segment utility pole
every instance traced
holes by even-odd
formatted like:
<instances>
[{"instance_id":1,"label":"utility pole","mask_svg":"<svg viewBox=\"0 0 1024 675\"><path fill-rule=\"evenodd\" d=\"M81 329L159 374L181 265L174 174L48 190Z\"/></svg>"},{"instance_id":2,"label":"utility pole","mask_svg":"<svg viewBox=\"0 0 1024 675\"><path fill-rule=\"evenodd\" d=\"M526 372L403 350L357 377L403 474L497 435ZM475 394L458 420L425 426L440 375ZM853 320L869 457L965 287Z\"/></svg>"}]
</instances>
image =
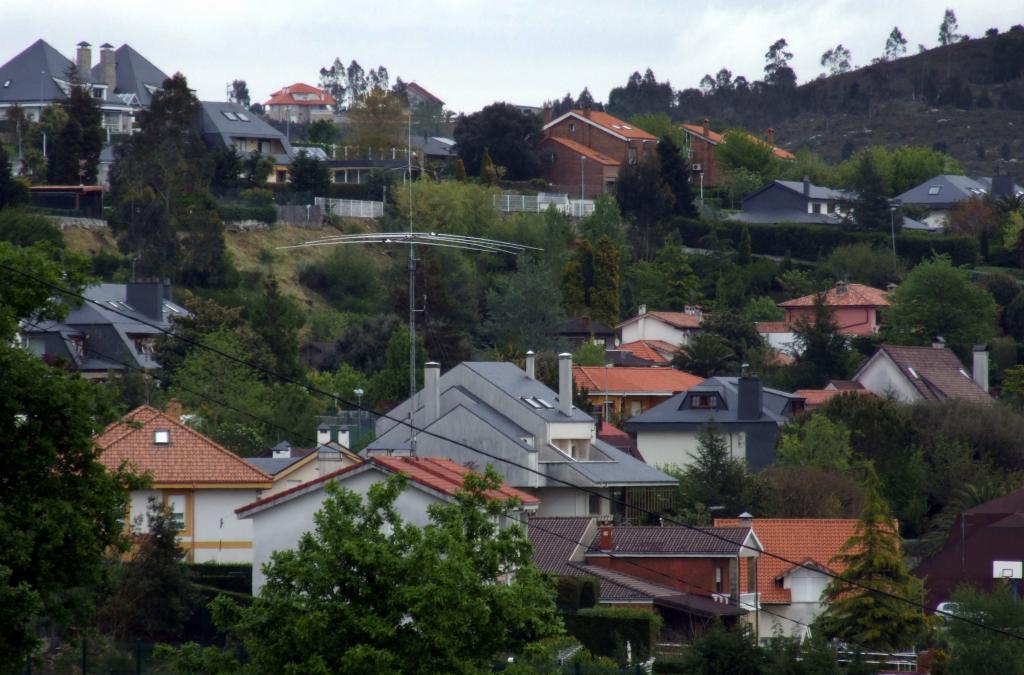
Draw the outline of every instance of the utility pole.
<instances>
[{"instance_id":1,"label":"utility pole","mask_svg":"<svg viewBox=\"0 0 1024 675\"><path fill-rule=\"evenodd\" d=\"M410 451L412 455L416 455L416 435L412 425L416 390L416 336L415 307L415 246L413 236L413 181L411 151L411 132L412 110L410 106L408 118L407 155L407 168L409 176L409 257L408 262L409 282L409 331L410 343L409 360L410 364L409 377L409 408L408 412L410 435Z\"/></svg>"}]
</instances>

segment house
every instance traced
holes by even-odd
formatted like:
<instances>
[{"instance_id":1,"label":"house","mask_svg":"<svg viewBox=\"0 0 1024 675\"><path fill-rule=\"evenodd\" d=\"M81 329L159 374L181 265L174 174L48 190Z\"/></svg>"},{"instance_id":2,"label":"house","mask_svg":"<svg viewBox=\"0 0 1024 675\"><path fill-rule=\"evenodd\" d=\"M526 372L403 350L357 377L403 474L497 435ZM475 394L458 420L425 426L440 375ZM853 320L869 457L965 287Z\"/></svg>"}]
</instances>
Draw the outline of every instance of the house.
<instances>
[{"instance_id":1,"label":"house","mask_svg":"<svg viewBox=\"0 0 1024 675\"><path fill-rule=\"evenodd\" d=\"M782 427L794 415L803 410L803 399L795 395L764 387L758 377L718 377L710 378L682 393L673 396L654 408L631 418L622 427L637 438L637 448L647 462L655 466L671 465L685 467L692 463L699 446L699 436L712 422L726 438L732 458L743 459L751 470L760 470L774 461L774 449Z\"/></svg>"},{"instance_id":2,"label":"house","mask_svg":"<svg viewBox=\"0 0 1024 675\"><path fill-rule=\"evenodd\" d=\"M416 82L410 82L406 84L405 93L411 107L432 106L443 107L445 102L428 91Z\"/></svg>"},{"instance_id":3,"label":"house","mask_svg":"<svg viewBox=\"0 0 1024 675\"><path fill-rule=\"evenodd\" d=\"M759 556L756 566L740 568L740 586L751 587L751 577L756 578L752 586L758 593L762 611L756 614L756 634L764 641L778 634L802 639L809 634L808 626L825 608L820 597L831 579L823 571L842 575L847 565L832 560L855 533L858 521L854 519L781 519L741 518L715 518L715 527L750 527L766 550L786 560L771 556ZM797 562L793 566L784 560Z\"/></svg>"},{"instance_id":4,"label":"house","mask_svg":"<svg viewBox=\"0 0 1024 675\"><path fill-rule=\"evenodd\" d=\"M324 160L333 183L346 183L363 184L369 181L371 174L378 172L389 172L405 181L409 174L410 167L409 154L406 148L362 148L347 146L341 146L334 149L333 155ZM412 170L414 176L421 169L416 150L412 154Z\"/></svg>"},{"instance_id":5,"label":"house","mask_svg":"<svg viewBox=\"0 0 1024 675\"><path fill-rule=\"evenodd\" d=\"M153 95L162 88L169 76L153 64L128 44L124 44L115 50L110 44L106 43L100 46L100 61L91 71L93 81L103 81L116 96L133 108L148 108L152 102Z\"/></svg>"},{"instance_id":6,"label":"house","mask_svg":"<svg viewBox=\"0 0 1024 675\"><path fill-rule=\"evenodd\" d=\"M102 114L102 126L109 134L132 133L135 107L117 94L114 63L116 56L111 45L105 43L101 49L101 72L96 75L92 66L92 46L86 42L78 43L75 62L64 56L44 40L39 39L0 67L0 118L5 118L9 108L19 106L30 120L39 121L42 110L48 105L66 102L71 92L71 75L73 71L95 99Z\"/></svg>"},{"instance_id":7,"label":"house","mask_svg":"<svg viewBox=\"0 0 1024 675\"><path fill-rule=\"evenodd\" d=\"M869 336L877 333L882 321L882 311L889 306L888 292L865 285L839 281L823 295L823 305L830 309L840 334L855 336ZM816 295L811 294L783 302L778 305L785 313L785 323L792 328L798 325L801 320L809 320L813 318Z\"/></svg>"},{"instance_id":8,"label":"house","mask_svg":"<svg viewBox=\"0 0 1024 675\"><path fill-rule=\"evenodd\" d=\"M285 135L239 104L232 102L213 102L205 101L200 103L200 117L199 121L200 133L205 143L212 148L233 149L244 158L256 154L270 158L274 164L274 171L270 177L270 182L277 182L282 172L287 173L287 168L293 157L293 150Z\"/></svg>"},{"instance_id":9,"label":"house","mask_svg":"<svg viewBox=\"0 0 1024 675\"><path fill-rule=\"evenodd\" d=\"M540 151L545 170L544 178L558 190L574 197L591 198L613 191L622 167L636 162L656 152L657 137L607 113L588 109L570 110L553 121L549 119L543 127L544 136L540 143Z\"/></svg>"},{"instance_id":10,"label":"house","mask_svg":"<svg viewBox=\"0 0 1024 675\"><path fill-rule=\"evenodd\" d=\"M799 350L794 326L786 321L763 321L755 323L755 328L766 345L783 354L790 355L794 354Z\"/></svg>"},{"instance_id":11,"label":"house","mask_svg":"<svg viewBox=\"0 0 1024 675\"><path fill-rule=\"evenodd\" d=\"M644 461L642 456L636 447L635 442L629 434L606 421L602 419L599 423L598 427L597 436L600 440L613 446L623 452L632 456L640 461Z\"/></svg>"},{"instance_id":12,"label":"house","mask_svg":"<svg viewBox=\"0 0 1024 675\"><path fill-rule=\"evenodd\" d=\"M892 398L907 403L918 401L940 401L948 399L957 399L990 405L992 399L988 392L988 352L977 348L973 353L973 376L967 372L958 357L951 351L938 343L931 347L883 345L854 375L854 381L879 396Z\"/></svg>"},{"instance_id":13,"label":"house","mask_svg":"<svg viewBox=\"0 0 1024 675\"><path fill-rule=\"evenodd\" d=\"M156 281L136 281L125 284L101 284L86 288L82 294L89 300L71 309L61 321L23 322L20 332L22 346L50 363L59 363L87 378L106 378L111 371L142 368L149 370L160 367L153 357L156 339L172 326L171 318L188 316L188 311L171 300L171 287L169 283Z\"/></svg>"},{"instance_id":14,"label":"house","mask_svg":"<svg viewBox=\"0 0 1024 675\"><path fill-rule=\"evenodd\" d=\"M333 107L336 102L332 95L325 90L300 82L282 88L272 93L269 98L264 104L265 113L270 119L280 122L287 122L301 124L306 124L323 119L333 120Z\"/></svg>"},{"instance_id":15,"label":"house","mask_svg":"<svg viewBox=\"0 0 1024 675\"><path fill-rule=\"evenodd\" d=\"M805 410L810 411L822 406L838 396L847 395L863 395L874 396L874 393L862 387L849 389L845 389L829 388L827 387L823 389L800 389L793 391L794 395L799 396L804 399Z\"/></svg>"},{"instance_id":16,"label":"house","mask_svg":"<svg viewBox=\"0 0 1024 675\"><path fill-rule=\"evenodd\" d=\"M920 207L927 210L927 215L920 219L928 227L940 229L948 225L951 211L963 201L974 198L982 198L987 196L1016 195L1024 194L1024 189L1014 183L1010 176L1000 175L975 179L960 175L945 174L936 176L898 195L894 201L900 205Z\"/></svg>"},{"instance_id":17,"label":"house","mask_svg":"<svg viewBox=\"0 0 1024 675\"><path fill-rule=\"evenodd\" d=\"M672 311L648 311L646 305L640 304L637 315L617 325L620 343L629 343L641 340L658 340L677 347L688 345L695 334L700 330L703 314L700 306L686 306L682 312Z\"/></svg>"},{"instance_id":18,"label":"house","mask_svg":"<svg viewBox=\"0 0 1024 675\"><path fill-rule=\"evenodd\" d=\"M662 635L674 641L699 637L716 619L731 625L757 607L757 592L739 584L740 570L748 565L756 567L763 546L750 527L702 528L674 527L621 527L601 524L589 517L535 517L530 520L529 535L534 551L534 562L541 571L562 576L592 576L598 578L600 589L599 604L610 606L628 606L657 612L663 619Z\"/></svg>"},{"instance_id":19,"label":"house","mask_svg":"<svg viewBox=\"0 0 1024 675\"><path fill-rule=\"evenodd\" d=\"M411 400L404 401L376 422L377 437L359 454L365 457L391 452L409 452L413 444L417 455L446 457L462 465L477 466L492 462L510 486L525 490L541 499L540 515L611 515L620 519L626 517L623 506L675 485L676 480L597 438L595 419L573 405L572 363L570 354L559 355L557 393L536 379L535 357L528 353L525 371L508 362L463 362L441 375L438 363L426 363L423 389ZM408 427L399 421L409 419L421 431L411 438Z\"/></svg>"},{"instance_id":20,"label":"house","mask_svg":"<svg viewBox=\"0 0 1024 675\"><path fill-rule=\"evenodd\" d=\"M287 441L282 441L259 457L246 457L245 461L270 476L273 481L272 487L259 495L263 497L275 494L351 465L359 463L363 460L338 442L330 440L328 432L318 429L318 445L313 448L295 448Z\"/></svg>"},{"instance_id":21,"label":"house","mask_svg":"<svg viewBox=\"0 0 1024 675\"><path fill-rule=\"evenodd\" d=\"M559 328L558 336L570 344L574 349L586 343L591 343L603 345L607 347L614 346L616 334L614 329L600 322L585 316L580 316L569 319Z\"/></svg>"},{"instance_id":22,"label":"house","mask_svg":"<svg viewBox=\"0 0 1024 675\"><path fill-rule=\"evenodd\" d=\"M800 223L839 224L848 213L846 205L850 198L849 194L843 191L811 184L806 177L802 182L777 180L742 199L742 211L729 216L730 220L748 223Z\"/></svg>"},{"instance_id":23,"label":"house","mask_svg":"<svg viewBox=\"0 0 1024 675\"><path fill-rule=\"evenodd\" d=\"M594 410L601 410L601 419L612 419L621 415L635 416L659 404L671 396L683 392L704 381L703 378L669 367L574 366L573 374L576 387L585 392Z\"/></svg>"},{"instance_id":24,"label":"house","mask_svg":"<svg viewBox=\"0 0 1024 675\"><path fill-rule=\"evenodd\" d=\"M924 579L927 605L932 608L950 599L953 592L962 585L968 585L982 591L992 591L1001 580L1009 579L1020 588L1024 555L1024 490L1017 491L961 512L953 524L941 549L918 564L912 573Z\"/></svg>"},{"instance_id":25,"label":"house","mask_svg":"<svg viewBox=\"0 0 1024 675\"><path fill-rule=\"evenodd\" d=\"M614 350L626 353L636 360L636 364L616 363L618 365L669 366L678 351L678 346L664 340L636 340L620 344Z\"/></svg>"},{"instance_id":26,"label":"house","mask_svg":"<svg viewBox=\"0 0 1024 675\"><path fill-rule=\"evenodd\" d=\"M428 508L431 504L449 502L463 486L464 476L471 470L444 458L400 456L375 456L362 463L351 465L301 484L238 507L235 512L239 521L251 526L253 533L253 594L257 595L265 582L263 567L274 552L295 548L303 534L314 529L314 517L326 498L326 486L331 482L365 497L371 486L396 474L403 474L409 478L408 488L397 497L395 508L405 522L422 527L429 523ZM536 510L540 500L530 494L502 485L493 497L497 499L517 498L520 503L520 510L528 514ZM504 518L503 526L522 522L519 516Z\"/></svg>"},{"instance_id":27,"label":"house","mask_svg":"<svg viewBox=\"0 0 1024 675\"><path fill-rule=\"evenodd\" d=\"M723 171L714 149L725 141L725 135L710 130L710 122L706 117L701 125L683 123L679 125L684 133L683 145L691 164L691 182L705 186L716 186L722 183ZM767 129L765 138L762 142L771 147L773 155L778 159L787 161L795 159L793 154L774 145L774 129Z\"/></svg>"},{"instance_id":28,"label":"house","mask_svg":"<svg viewBox=\"0 0 1024 675\"><path fill-rule=\"evenodd\" d=\"M210 439L180 422L177 416L142 405L106 428L94 441L101 451L99 459L108 469L115 470L123 466L139 475L148 474L151 480L149 489L131 491L129 522L141 516L140 527L146 529L146 514L150 498L162 503L170 513L178 530L178 542L191 562L252 563L253 530L251 523L234 518L234 510L257 499L261 491L272 487L271 477Z\"/></svg>"}]
</instances>

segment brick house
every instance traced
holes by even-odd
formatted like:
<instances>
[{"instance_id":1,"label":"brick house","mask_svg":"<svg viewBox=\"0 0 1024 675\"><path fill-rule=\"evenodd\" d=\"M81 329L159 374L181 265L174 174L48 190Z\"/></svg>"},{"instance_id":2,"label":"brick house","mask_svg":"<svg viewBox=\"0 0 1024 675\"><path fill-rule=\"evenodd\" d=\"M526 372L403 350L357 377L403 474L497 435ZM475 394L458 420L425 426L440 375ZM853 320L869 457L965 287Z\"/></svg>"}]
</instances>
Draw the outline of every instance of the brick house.
<instances>
[{"instance_id":1,"label":"brick house","mask_svg":"<svg viewBox=\"0 0 1024 675\"><path fill-rule=\"evenodd\" d=\"M881 324L881 312L889 306L888 292L861 284L840 282L823 295L823 304L831 309L839 332L845 335L869 336L877 333ZM812 294L783 302L778 305L785 313L785 323L791 327L796 327L801 319L810 320L813 316L816 296Z\"/></svg>"},{"instance_id":2,"label":"brick house","mask_svg":"<svg viewBox=\"0 0 1024 675\"><path fill-rule=\"evenodd\" d=\"M723 179L723 170L715 155L715 146L725 142L724 135L711 130L709 119L705 118L702 125L686 124L680 125L684 133L684 147L687 151L691 163L692 183L696 185L701 183L701 175L703 175L703 186L708 187L720 185ZM770 128L766 130L764 142L771 146L774 155L777 159L788 160L796 159L793 154L774 145L774 129Z\"/></svg>"},{"instance_id":3,"label":"brick house","mask_svg":"<svg viewBox=\"0 0 1024 675\"><path fill-rule=\"evenodd\" d=\"M605 112L584 109L571 111L543 125L544 137L540 144L542 160L545 168L545 179L559 191L566 192L574 197L581 195L588 199L614 190L622 166L635 163L656 151L657 137Z\"/></svg>"}]
</instances>

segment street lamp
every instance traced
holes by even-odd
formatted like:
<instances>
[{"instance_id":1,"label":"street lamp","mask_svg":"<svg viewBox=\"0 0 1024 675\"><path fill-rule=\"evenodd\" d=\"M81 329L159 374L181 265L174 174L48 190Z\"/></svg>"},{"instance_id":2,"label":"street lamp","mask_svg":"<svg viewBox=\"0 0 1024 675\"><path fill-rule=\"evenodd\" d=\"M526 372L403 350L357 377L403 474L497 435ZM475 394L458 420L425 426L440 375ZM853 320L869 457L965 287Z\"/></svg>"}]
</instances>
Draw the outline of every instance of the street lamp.
<instances>
[{"instance_id":1,"label":"street lamp","mask_svg":"<svg viewBox=\"0 0 1024 675\"><path fill-rule=\"evenodd\" d=\"M358 410L360 420L361 422L362 416L362 410L361 399L365 392L362 388L357 388L352 391L357 396L357 404L359 411Z\"/></svg>"}]
</instances>

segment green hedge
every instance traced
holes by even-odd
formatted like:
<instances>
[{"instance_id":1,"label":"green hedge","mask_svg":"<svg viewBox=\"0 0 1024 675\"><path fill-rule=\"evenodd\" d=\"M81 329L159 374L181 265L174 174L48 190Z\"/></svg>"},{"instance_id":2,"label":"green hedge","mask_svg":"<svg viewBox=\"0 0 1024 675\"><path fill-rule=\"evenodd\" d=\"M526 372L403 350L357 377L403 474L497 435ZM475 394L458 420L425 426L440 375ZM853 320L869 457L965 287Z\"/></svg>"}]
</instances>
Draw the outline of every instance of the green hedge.
<instances>
[{"instance_id":1,"label":"green hedge","mask_svg":"<svg viewBox=\"0 0 1024 675\"><path fill-rule=\"evenodd\" d=\"M191 572L193 582L200 586L210 587L231 593L250 595L252 588L252 564L189 563L188 566Z\"/></svg>"},{"instance_id":2,"label":"green hedge","mask_svg":"<svg viewBox=\"0 0 1024 675\"><path fill-rule=\"evenodd\" d=\"M372 185L367 183L360 184L350 183L331 183L328 186L325 194L316 196L324 196L329 198L374 201L381 201L383 195L379 184Z\"/></svg>"},{"instance_id":3,"label":"green hedge","mask_svg":"<svg viewBox=\"0 0 1024 675\"><path fill-rule=\"evenodd\" d=\"M559 610L574 612L578 610L594 607L597 603L597 599L599 595L599 582L597 578L592 576L560 576L557 580L557 593L556 604Z\"/></svg>"},{"instance_id":4,"label":"green hedge","mask_svg":"<svg viewBox=\"0 0 1024 675\"><path fill-rule=\"evenodd\" d=\"M222 220L226 222L254 220L269 224L274 223L277 219L277 212L275 206L271 204L263 205L254 205L238 203L218 203L217 208L219 214Z\"/></svg>"},{"instance_id":5,"label":"green hedge","mask_svg":"<svg viewBox=\"0 0 1024 675\"><path fill-rule=\"evenodd\" d=\"M661 618L655 612L635 609L596 607L581 610L576 614L563 614L566 631L595 655L613 658L621 662L625 661L626 641L631 644L633 661L646 660L651 656L661 624Z\"/></svg>"},{"instance_id":6,"label":"green hedge","mask_svg":"<svg viewBox=\"0 0 1024 675\"><path fill-rule=\"evenodd\" d=\"M753 252L764 255L789 256L795 259L815 261L842 245L866 242L874 245L891 246L890 233L880 231L870 232L850 231L839 226L784 223L780 224L748 224ZM948 254L956 265L974 265L979 257L978 240L968 236L934 235L916 232L902 232L896 235L897 254L913 265L931 256L933 252ZM738 244L743 223L724 221L716 223L680 218L672 223L686 246L703 247L705 237L714 229L719 237L730 240L734 246Z\"/></svg>"}]
</instances>

